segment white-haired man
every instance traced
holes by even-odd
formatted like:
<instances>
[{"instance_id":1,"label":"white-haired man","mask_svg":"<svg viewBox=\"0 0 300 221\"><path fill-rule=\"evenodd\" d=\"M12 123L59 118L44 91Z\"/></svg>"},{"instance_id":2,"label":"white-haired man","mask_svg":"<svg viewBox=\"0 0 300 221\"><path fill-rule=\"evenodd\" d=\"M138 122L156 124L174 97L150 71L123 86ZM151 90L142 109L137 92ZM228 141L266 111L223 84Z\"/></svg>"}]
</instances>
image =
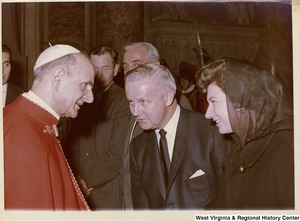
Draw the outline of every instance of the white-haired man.
<instances>
[{"instance_id":1,"label":"white-haired man","mask_svg":"<svg viewBox=\"0 0 300 221\"><path fill-rule=\"evenodd\" d=\"M222 170L221 166L227 153L227 146L223 137L218 133L217 128L205 119L203 115L186 109L179 106L175 97L176 91L176 87L175 80L169 70L164 67L159 65L152 64L150 65L142 65L128 72L125 77L125 90L131 113L138 122L139 126L145 130L131 141L130 165L133 209L203 209L215 196L217 183Z\"/></svg>"}]
</instances>

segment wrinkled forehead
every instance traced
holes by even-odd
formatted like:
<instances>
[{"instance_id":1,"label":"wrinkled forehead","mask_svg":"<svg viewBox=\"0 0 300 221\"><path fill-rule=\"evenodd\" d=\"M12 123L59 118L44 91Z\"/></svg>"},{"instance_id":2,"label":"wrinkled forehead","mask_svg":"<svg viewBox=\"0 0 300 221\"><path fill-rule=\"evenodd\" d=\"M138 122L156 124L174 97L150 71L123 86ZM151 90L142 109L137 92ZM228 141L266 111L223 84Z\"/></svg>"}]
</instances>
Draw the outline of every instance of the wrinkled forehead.
<instances>
[{"instance_id":1,"label":"wrinkled forehead","mask_svg":"<svg viewBox=\"0 0 300 221\"><path fill-rule=\"evenodd\" d=\"M114 61L111 55L107 52L104 53L100 55L96 54L92 54L90 57L90 61L93 63L105 62L103 61L113 63Z\"/></svg>"},{"instance_id":2,"label":"wrinkled forehead","mask_svg":"<svg viewBox=\"0 0 300 221\"><path fill-rule=\"evenodd\" d=\"M138 61L147 63L149 60L147 56L147 51L144 47L138 46L134 47L133 47L126 50L124 54L123 61L124 62L136 62Z\"/></svg>"}]
</instances>

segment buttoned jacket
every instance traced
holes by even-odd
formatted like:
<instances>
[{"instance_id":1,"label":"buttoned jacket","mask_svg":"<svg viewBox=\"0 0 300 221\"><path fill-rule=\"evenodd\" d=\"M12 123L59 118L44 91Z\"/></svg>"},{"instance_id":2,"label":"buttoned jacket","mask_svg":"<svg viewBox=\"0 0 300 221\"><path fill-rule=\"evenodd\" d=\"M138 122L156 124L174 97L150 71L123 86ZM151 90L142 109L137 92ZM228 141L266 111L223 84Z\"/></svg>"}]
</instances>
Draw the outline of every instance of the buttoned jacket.
<instances>
[{"instance_id":1,"label":"buttoned jacket","mask_svg":"<svg viewBox=\"0 0 300 221\"><path fill-rule=\"evenodd\" d=\"M89 187L93 187L94 189L90 197L91 204L97 209L115 209L120 208L119 189L119 184L121 161L124 148L124 143L130 115L129 106L123 89L113 83L107 91L103 95L102 99L94 104L95 111L93 111L90 126L86 127L85 131L78 136L72 147L72 160L76 173L84 179ZM85 127L82 125L77 125L80 127Z\"/></svg>"},{"instance_id":2,"label":"buttoned jacket","mask_svg":"<svg viewBox=\"0 0 300 221\"><path fill-rule=\"evenodd\" d=\"M132 196L134 209L203 209L215 196L216 186L218 182L221 171L223 161L228 151L229 146L223 136L219 134L217 128L208 120L204 118L203 114L181 108L179 120L176 135L170 172L167 185L164 184L160 158L158 148L158 143L155 132L152 130L143 132L132 141L131 148L131 174Z\"/></svg>"}]
</instances>

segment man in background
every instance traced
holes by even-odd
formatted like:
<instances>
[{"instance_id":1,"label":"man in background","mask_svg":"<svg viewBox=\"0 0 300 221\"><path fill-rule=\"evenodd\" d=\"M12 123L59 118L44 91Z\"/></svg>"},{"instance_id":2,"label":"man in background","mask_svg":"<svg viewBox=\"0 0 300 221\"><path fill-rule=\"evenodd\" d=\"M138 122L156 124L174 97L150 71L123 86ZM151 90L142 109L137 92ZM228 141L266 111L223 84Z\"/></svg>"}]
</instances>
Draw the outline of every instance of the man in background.
<instances>
[{"instance_id":1,"label":"man in background","mask_svg":"<svg viewBox=\"0 0 300 221\"><path fill-rule=\"evenodd\" d=\"M19 95L23 93L23 90L19 87L13 84L8 82L11 72L11 57L12 53L10 48L7 45L3 44L2 45L2 103L3 107L8 104L15 100Z\"/></svg>"},{"instance_id":2,"label":"man in background","mask_svg":"<svg viewBox=\"0 0 300 221\"><path fill-rule=\"evenodd\" d=\"M205 113L207 108L208 104L206 100L206 93L201 90L203 89L196 87L195 82L196 81L195 76L197 71L197 67L192 64L185 61L182 61L179 65L179 74L180 80L181 92L189 101L194 111Z\"/></svg>"},{"instance_id":3,"label":"man in background","mask_svg":"<svg viewBox=\"0 0 300 221\"><path fill-rule=\"evenodd\" d=\"M89 53L89 57L95 71L95 83L94 92L95 100L93 104L87 105L80 111L78 119L74 119L73 127L76 131L80 126L81 132L76 134L72 132L71 135L72 143L71 148L72 164L90 205L92 210L117 209L121 209L119 188L120 178L120 170L121 162L124 146L124 142L128 125L130 114L128 103L123 89L114 82L114 78L118 73L119 68L118 59L118 53L111 47L99 45L93 48Z\"/></svg>"}]
</instances>

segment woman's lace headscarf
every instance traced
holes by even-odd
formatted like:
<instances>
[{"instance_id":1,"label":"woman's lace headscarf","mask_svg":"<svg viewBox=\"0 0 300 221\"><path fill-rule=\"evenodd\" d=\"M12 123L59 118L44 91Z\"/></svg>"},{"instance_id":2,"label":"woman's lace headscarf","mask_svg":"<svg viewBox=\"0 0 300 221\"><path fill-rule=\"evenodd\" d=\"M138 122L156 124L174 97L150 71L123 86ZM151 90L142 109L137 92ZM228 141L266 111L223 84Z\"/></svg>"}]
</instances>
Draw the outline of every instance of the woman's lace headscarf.
<instances>
[{"instance_id":1,"label":"woman's lace headscarf","mask_svg":"<svg viewBox=\"0 0 300 221\"><path fill-rule=\"evenodd\" d=\"M225 92L227 99L227 104L230 122L234 133L238 135L238 136L244 144L252 140L257 139L273 132L286 129L293 129L293 110L291 101L284 93L282 85L275 76L242 59L225 58L212 63L204 67L197 75L197 85L206 88L210 83L215 82Z\"/></svg>"}]
</instances>

